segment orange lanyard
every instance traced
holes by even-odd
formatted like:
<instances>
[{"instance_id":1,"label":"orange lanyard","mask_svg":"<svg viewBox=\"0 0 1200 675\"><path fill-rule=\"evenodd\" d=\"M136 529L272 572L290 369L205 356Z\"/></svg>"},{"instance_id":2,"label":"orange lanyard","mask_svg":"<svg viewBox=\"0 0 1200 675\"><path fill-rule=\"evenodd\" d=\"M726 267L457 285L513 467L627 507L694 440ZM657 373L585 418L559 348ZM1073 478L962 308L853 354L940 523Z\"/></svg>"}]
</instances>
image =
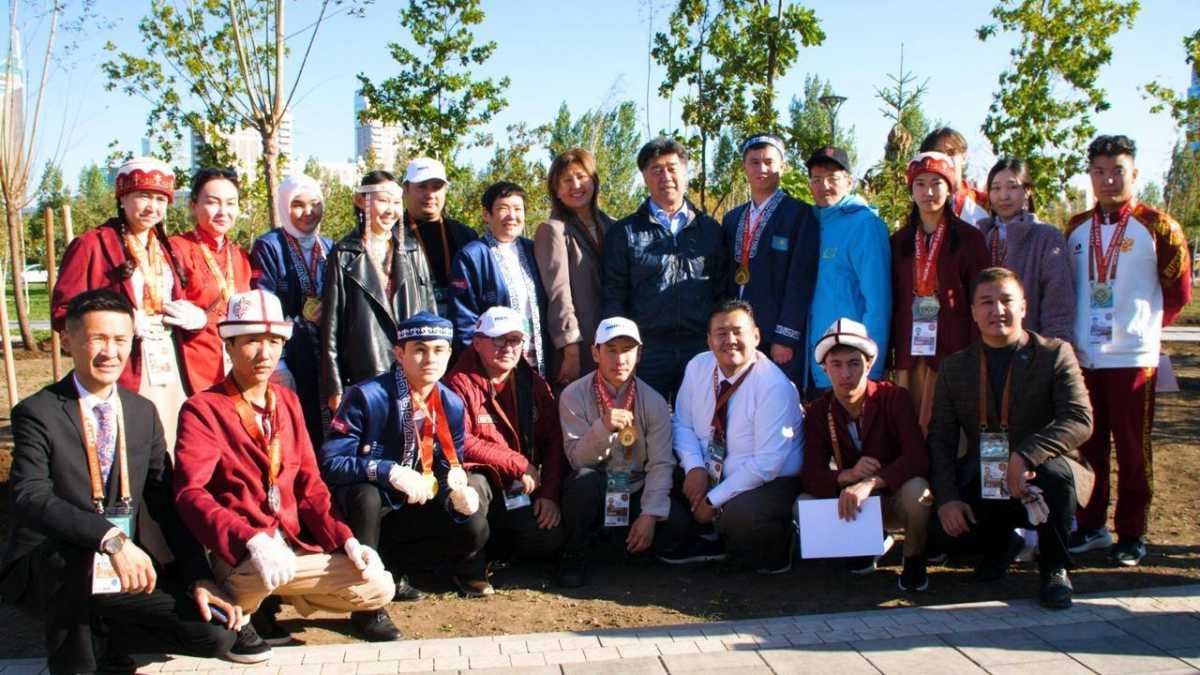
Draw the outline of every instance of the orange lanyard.
<instances>
[{"instance_id":1,"label":"orange lanyard","mask_svg":"<svg viewBox=\"0 0 1200 675\"><path fill-rule=\"evenodd\" d=\"M614 403L603 382L601 374L597 371L594 377L594 386L596 393L597 403L601 417L614 408ZM636 379L631 377L628 383L628 389L619 408L633 412L636 396ZM624 446L624 454L627 461L632 459L632 444Z\"/></svg>"},{"instance_id":2,"label":"orange lanyard","mask_svg":"<svg viewBox=\"0 0 1200 675\"><path fill-rule=\"evenodd\" d=\"M279 433L276 399L272 385L268 385L266 393L266 421L260 427L256 412L238 389L233 379L229 376L224 383L224 388L227 395L232 399L244 429L251 438L267 454L269 461L268 487L276 489L282 462L282 451ZM269 427L269 435L265 432L263 427Z\"/></svg>"},{"instance_id":3,"label":"orange lanyard","mask_svg":"<svg viewBox=\"0 0 1200 675\"><path fill-rule=\"evenodd\" d=\"M421 451L422 471L424 475L433 475L433 447L435 434L442 447L443 455L451 467L460 466L447 419L442 404L438 387L435 383L426 406L414 388L411 393L414 404L425 416L424 422L418 434Z\"/></svg>"},{"instance_id":4,"label":"orange lanyard","mask_svg":"<svg viewBox=\"0 0 1200 675\"><path fill-rule=\"evenodd\" d=\"M79 398L78 406L91 485L92 499L96 512L100 514L104 514L104 489L98 454L97 432L83 399ZM120 500L127 507L131 502L125 434L122 408L117 405L112 407L116 418L116 444L115 461L118 472ZM113 391L114 400L119 396L119 392Z\"/></svg>"},{"instance_id":5,"label":"orange lanyard","mask_svg":"<svg viewBox=\"0 0 1200 675\"><path fill-rule=\"evenodd\" d=\"M143 288L142 309L148 314L159 314L164 304L160 285L163 274L163 253L159 244L152 232L147 232L147 246L142 246L135 236L129 234L125 234L127 247L134 259L137 268L143 273Z\"/></svg>"},{"instance_id":6,"label":"orange lanyard","mask_svg":"<svg viewBox=\"0 0 1200 675\"><path fill-rule=\"evenodd\" d=\"M205 243L200 241L199 246L206 263L212 275L217 282L223 302L228 303L230 299L236 292L236 275L233 264L233 244L226 239L225 243L226 255L226 268L228 272L228 276L222 271Z\"/></svg>"},{"instance_id":7,"label":"orange lanyard","mask_svg":"<svg viewBox=\"0 0 1200 675\"><path fill-rule=\"evenodd\" d=\"M450 273L451 265L451 260L444 219L438 221L443 250L444 273L448 277ZM410 220L411 230L415 236L427 259L429 254L427 248L419 231L418 223L414 219Z\"/></svg>"},{"instance_id":8,"label":"orange lanyard","mask_svg":"<svg viewBox=\"0 0 1200 675\"><path fill-rule=\"evenodd\" d=\"M981 431L986 432L989 426L988 413L988 390L990 386L988 374L986 353L981 345L980 362L980 403L979 414ZM1009 403L1011 391L1012 362L1010 362L1006 376L1001 404L1000 417L1001 432L1007 432L1009 420ZM1014 352L1013 359L1017 358Z\"/></svg>"}]
</instances>

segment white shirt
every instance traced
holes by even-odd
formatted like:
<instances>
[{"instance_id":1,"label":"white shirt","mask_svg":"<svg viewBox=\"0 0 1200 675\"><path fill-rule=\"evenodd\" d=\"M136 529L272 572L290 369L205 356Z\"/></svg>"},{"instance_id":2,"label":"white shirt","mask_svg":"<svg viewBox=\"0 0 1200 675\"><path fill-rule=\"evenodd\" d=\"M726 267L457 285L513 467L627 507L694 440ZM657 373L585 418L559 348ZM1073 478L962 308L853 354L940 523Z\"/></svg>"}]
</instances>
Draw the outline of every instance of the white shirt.
<instances>
[{"instance_id":1,"label":"white shirt","mask_svg":"<svg viewBox=\"0 0 1200 675\"><path fill-rule=\"evenodd\" d=\"M161 242L156 242L163 257L163 262L158 279L158 294L164 304L172 300L173 284L173 275L169 261L166 257L166 252L162 250ZM133 295L133 304L137 310L143 310L145 277L140 267L135 267L130 279ZM134 236L135 240L144 244L140 253L143 258L148 258L148 253L145 245L154 236L152 232L146 232L146 243Z\"/></svg>"},{"instance_id":2,"label":"white shirt","mask_svg":"<svg viewBox=\"0 0 1200 675\"><path fill-rule=\"evenodd\" d=\"M732 396L727 405L726 454L722 481L708 492L708 499L717 508L737 495L756 488L780 476L797 476L801 472L803 453L803 413L796 388L783 372L762 353L758 353L753 369ZM689 362L676 400L673 421L673 447L685 473L694 468L705 468L716 400L713 384L713 372L717 365L716 356L709 350L698 355ZM717 381L736 382L747 366L727 378L717 369Z\"/></svg>"}]
</instances>

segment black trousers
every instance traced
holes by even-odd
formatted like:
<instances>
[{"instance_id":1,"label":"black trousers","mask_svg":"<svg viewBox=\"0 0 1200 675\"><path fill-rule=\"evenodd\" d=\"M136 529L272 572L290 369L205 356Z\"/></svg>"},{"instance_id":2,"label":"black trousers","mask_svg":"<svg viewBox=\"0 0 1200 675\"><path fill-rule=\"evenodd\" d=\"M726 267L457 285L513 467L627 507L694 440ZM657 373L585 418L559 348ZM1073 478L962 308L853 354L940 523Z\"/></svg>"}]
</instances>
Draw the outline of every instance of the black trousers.
<instances>
[{"instance_id":1,"label":"black trousers","mask_svg":"<svg viewBox=\"0 0 1200 675\"><path fill-rule=\"evenodd\" d=\"M17 563L11 573L24 573L27 579L24 594L9 600L46 625L45 645L49 670L53 674L94 672L103 658L134 653L179 653L202 657L216 657L228 652L236 639L236 633L202 619L193 600L182 584L161 572L156 589L148 594L91 594L91 568L94 551L48 541Z\"/></svg>"},{"instance_id":2,"label":"black trousers","mask_svg":"<svg viewBox=\"0 0 1200 675\"><path fill-rule=\"evenodd\" d=\"M742 493L724 503L713 527L725 544L726 552L734 564L748 570L776 564L787 556L793 541L792 511L795 500L801 489L801 479L797 476L782 476ZM686 504L682 491L684 476L683 470L676 470L673 494ZM694 536L707 527L691 520L691 531Z\"/></svg>"},{"instance_id":3,"label":"black trousers","mask_svg":"<svg viewBox=\"0 0 1200 675\"><path fill-rule=\"evenodd\" d=\"M934 516L932 525L938 538L948 542L947 550L976 550L991 559L998 559L1006 555L1013 528L1037 529L1039 537L1039 569L1043 574L1056 569L1073 567L1068 547L1072 516L1077 508L1073 476L1066 459L1055 457L1035 469L1036 477L1029 483L1040 488L1049 511L1049 516L1046 522L1036 527L1029 523L1025 506L1017 499L993 500L980 498L979 481L977 477L960 493L971 507L977 521L969 533L956 542L944 534L939 518Z\"/></svg>"},{"instance_id":4,"label":"black trousers","mask_svg":"<svg viewBox=\"0 0 1200 675\"><path fill-rule=\"evenodd\" d=\"M481 493L481 511L485 511L491 531L492 540L488 545L490 554L495 557L530 559L546 559L557 555L567 537L568 524L565 518L553 528L542 528L538 525L532 505L510 510L505 507L503 492L495 490L483 474L471 474L472 480L478 480Z\"/></svg>"},{"instance_id":5,"label":"black trousers","mask_svg":"<svg viewBox=\"0 0 1200 675\"><path fill-rule=\"evenodd\" d=\"M669 339L664 337L648 336L642 350L642 356L637 371L637 376L653 388L668 401L673 401L682 381L687 364L694 356L707 349L705 339L702 335L692 339L679 338Z\"/></svg>"},{"instance_id":6,"label":"black trousers","mask_svg":"<svg viewBox=\"0 0 1200 675\"><path fill-rule=\"evenodd\" d=\"M345 520L359 541L377 550L390 561L395 561L405 569L418 567L444 569L453 574L463 574L476 570L475 562L490 536L485 496L486 478L468 473L468 484L480 494L480 510L465 519L447 512L440 495L422 505L404 505L396 509L386 506L380 488L369 482L333 487L333 493Z\"/></svg>"},{"instance_id":7,"label":"black trousers","mask_svg":"<svg viewBox=\"0 0 1200 675\"><path fill-rule=\"evenodd\" d=\"M607 475L605 471L584 469L568 479L564 486L562 504L563 517L569 532L565 550L575 553L585 551L590 538L604 528L604 513L607 488ZM682 543L689 529L691 519L686 504L672 494L668 518L656 522L654 540L650 551L655 554L673 550ZM641 515L642 489L631 494L629 519L631 524ZM614 528L627 532L629 528Z\"/></svg>"}]
</instances>

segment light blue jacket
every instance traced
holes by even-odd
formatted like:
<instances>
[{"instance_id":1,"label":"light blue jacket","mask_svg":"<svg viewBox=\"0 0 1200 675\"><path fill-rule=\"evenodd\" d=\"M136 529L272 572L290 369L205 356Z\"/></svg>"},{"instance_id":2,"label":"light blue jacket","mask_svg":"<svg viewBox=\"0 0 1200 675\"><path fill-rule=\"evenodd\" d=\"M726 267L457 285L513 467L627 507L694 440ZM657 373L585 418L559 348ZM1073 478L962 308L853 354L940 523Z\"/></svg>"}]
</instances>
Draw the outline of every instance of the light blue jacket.
<instances>
[{"instance_id":1,"label":"light blue jacket","mask_svg":"<svg viewBox=\"0 0 1200 675\"><path fill-rule=\"evenodd\" d=\"M839 318L849 318L864 324L870 336L878 346L878 355L870 374L871 379L882 380L885 357L888 352L892 301L890 276L891 265L888 229L875 210L856 194L850 194L833 206L816 209L820 224L820 250L816 286L809 318L809 355L830 325ZM828 388L831 384L823 369L815 363L812 370L815 387Z\"/></svg>"}]
</instances>

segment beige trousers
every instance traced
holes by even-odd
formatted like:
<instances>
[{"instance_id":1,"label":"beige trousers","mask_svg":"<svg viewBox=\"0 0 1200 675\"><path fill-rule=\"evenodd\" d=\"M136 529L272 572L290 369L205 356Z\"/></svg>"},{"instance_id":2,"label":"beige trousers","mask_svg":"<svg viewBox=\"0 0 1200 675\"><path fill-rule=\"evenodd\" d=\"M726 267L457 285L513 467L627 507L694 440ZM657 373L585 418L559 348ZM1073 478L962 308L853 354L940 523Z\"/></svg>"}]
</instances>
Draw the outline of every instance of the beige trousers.
<instances>
[{"instance_id":1,"label":"beige trousers","mask_svg":"<svg viewBox=\"0 0 1200 675\"><path fill-rule=\"evenodd\" d=\"M914 369L895 370L895 378L898 385L908 390L912 397L918 416L920 426L924 435L928 434L928 427L931 419L938 372L931 369L928 364L928 359L919 356Z\"/></svg>"},{"instance_id":2,"label":"beige trousers","mask_svg":"<svg viewBox=\"0 0 1200 675\"><path fill-rule=\"evenodd\" d=\"M307 616L318 610L342 613L373 610L383 607L392 600L395 590L392 575L381 568L369 574L359 570L345 554L319 554L297 553L297 568L295 577L287 583L273 589L266 586L248 558L233 569L221 560L215 560L213 566L215 577L247 615L254 612L267 596L276 595L293 605L301 615Z\"/></svg>"}]
</instances>

